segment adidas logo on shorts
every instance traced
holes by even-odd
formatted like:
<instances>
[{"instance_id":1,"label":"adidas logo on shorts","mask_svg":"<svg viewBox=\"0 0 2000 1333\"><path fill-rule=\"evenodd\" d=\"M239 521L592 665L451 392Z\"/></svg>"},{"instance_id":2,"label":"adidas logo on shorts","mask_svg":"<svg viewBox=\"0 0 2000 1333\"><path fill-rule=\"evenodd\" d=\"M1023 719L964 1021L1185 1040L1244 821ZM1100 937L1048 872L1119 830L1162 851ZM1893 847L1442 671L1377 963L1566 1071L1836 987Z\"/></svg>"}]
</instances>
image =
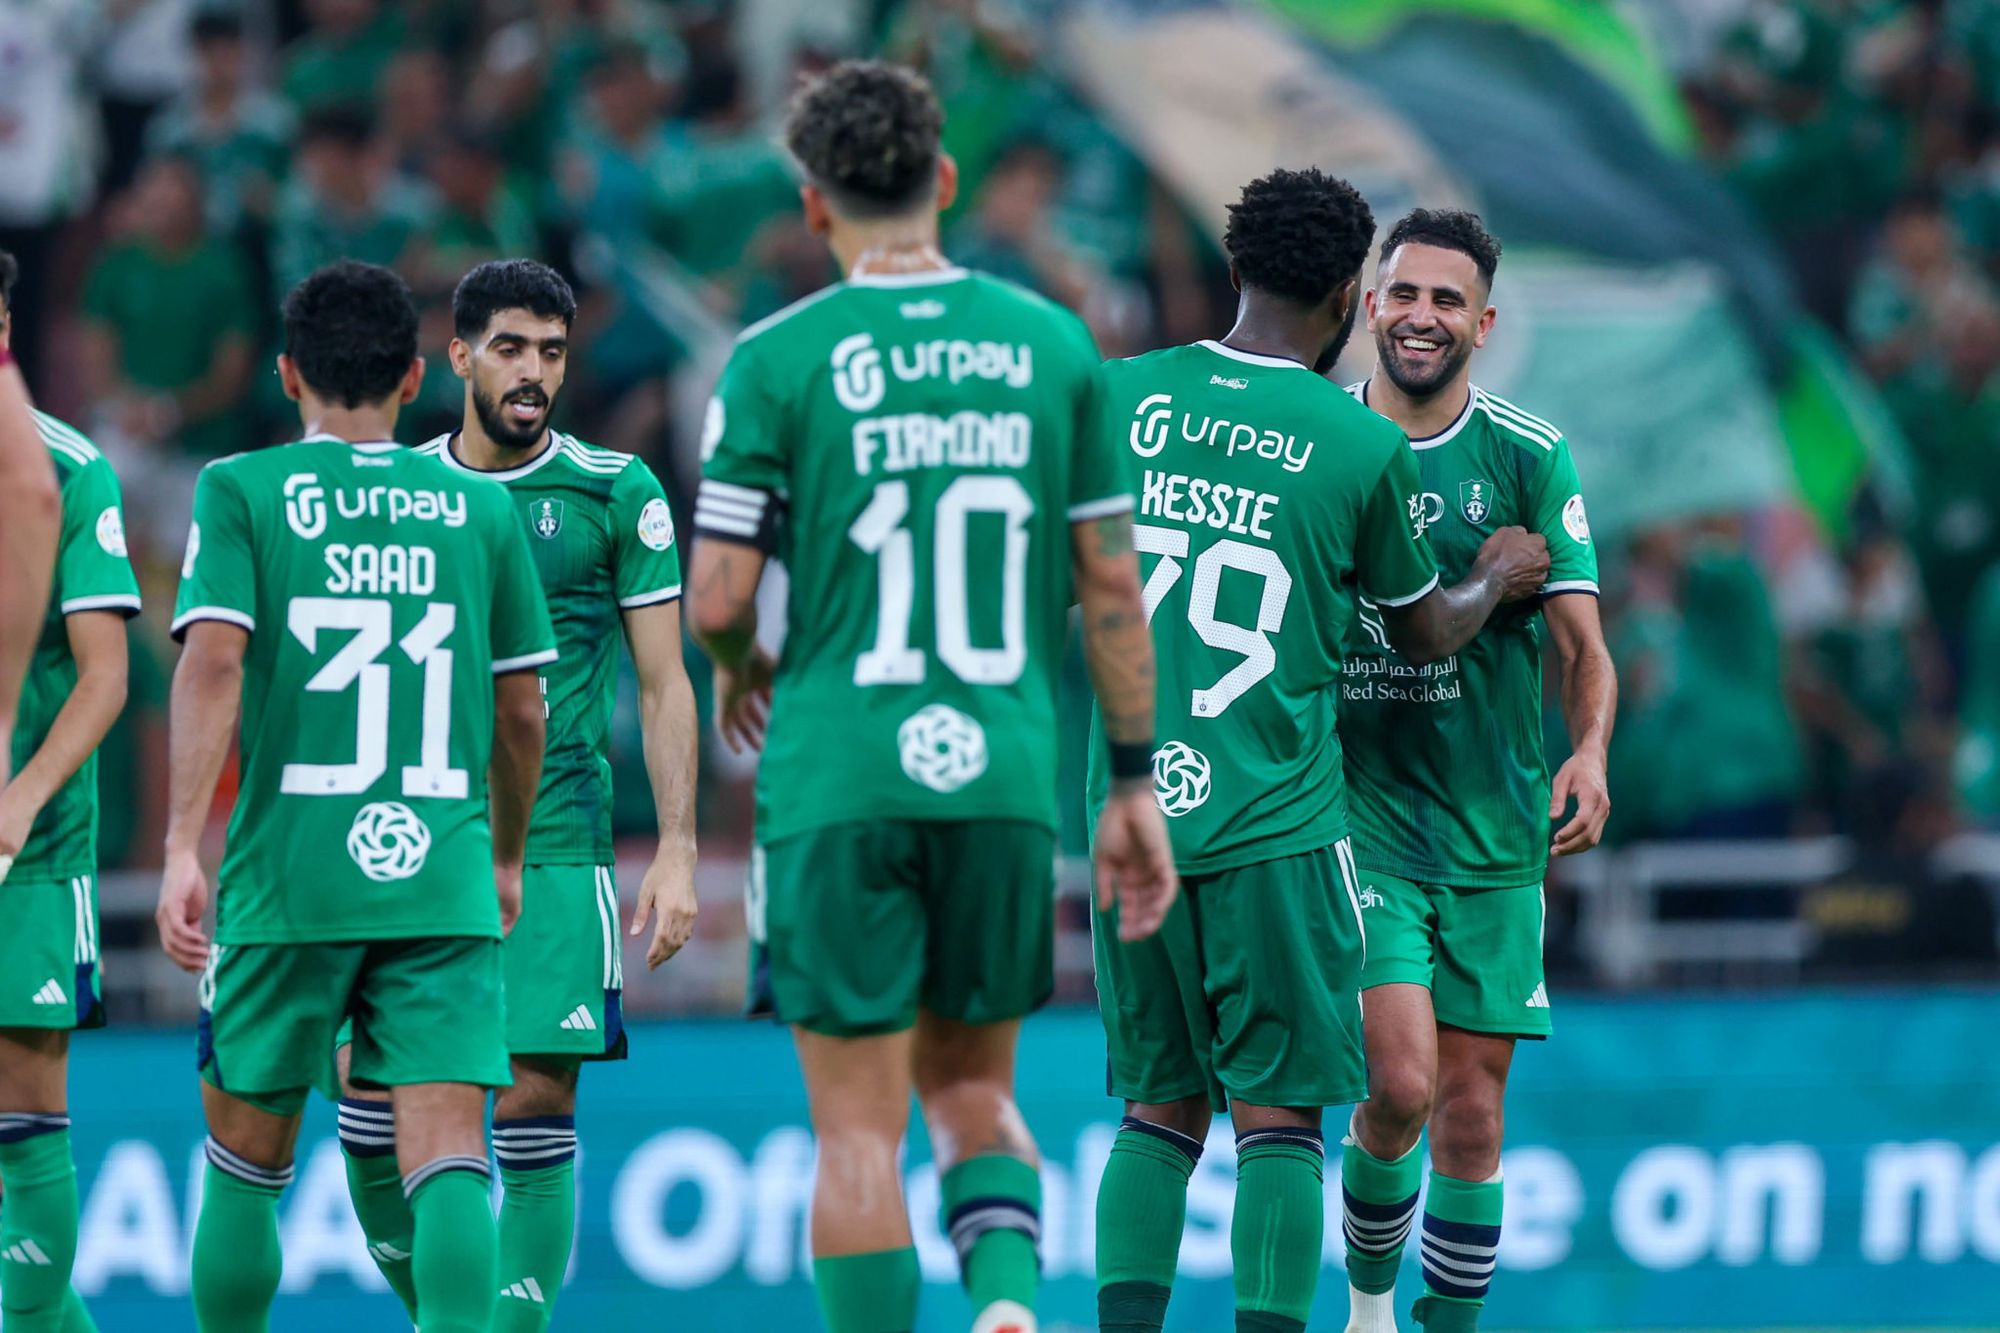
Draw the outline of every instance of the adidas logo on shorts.
<instances>
[{"instance_id":1,"label":"adidas logo on shorts","mask_svg":"<svg viewBox=\"0 0 2000 1333\"><path fill-rule=\"evenodd\" d=\"M559 1026L561 1030L582 1031L595 1031L598 1027L586 1006L580 1005L562 1020Z\"/></svg>"},{"instance_id":2,"label":"adidas logo on shorts","mask_svg":"<svg viewBox=\"0 0 2000 1333\"><path fill-rule=\"evenodd\" d=\"M52 1260L32 1238L25 1238L0 1252L0 1256L13 1263L35 1266L52 1266Z\"/></svg>"},{"instance_id":3,"label":"adidas logo on shorts","mask_svg":"<svg viewBox=\"0 0 2000 1333\"><path fill-rule=\"evenodd\" d=\"M520 1281L512 1283L502 1288L499 1293L500 1297L526 1300L536 1304L546 1304L544 1295L536 1279L532 1277L526 1277Z\"/></svg>"},{"instance_id":4,"label":"adidas logo on shorts","mask_svg":"<svg viewBox=\"0 0 2000 1333\"><path fill-rule=\"evenodd\" d=\"M33 1003L37 1005L60 1005L69 1003L66 994L54 978L49 978L36 992L33 997Z\"/></svg>"},{"instance_id":5,"label":"adidas logo on shorts","mask_svg":"<svg viewBox=\"0 0 2000 1333\"><path fill-rule=\"evenodd\" d=\"M1550 1005L1545 988L1545 984L1539 983L1526 1002L1526 1007L1548 1009Z\"/></svg>"}]
</instances>

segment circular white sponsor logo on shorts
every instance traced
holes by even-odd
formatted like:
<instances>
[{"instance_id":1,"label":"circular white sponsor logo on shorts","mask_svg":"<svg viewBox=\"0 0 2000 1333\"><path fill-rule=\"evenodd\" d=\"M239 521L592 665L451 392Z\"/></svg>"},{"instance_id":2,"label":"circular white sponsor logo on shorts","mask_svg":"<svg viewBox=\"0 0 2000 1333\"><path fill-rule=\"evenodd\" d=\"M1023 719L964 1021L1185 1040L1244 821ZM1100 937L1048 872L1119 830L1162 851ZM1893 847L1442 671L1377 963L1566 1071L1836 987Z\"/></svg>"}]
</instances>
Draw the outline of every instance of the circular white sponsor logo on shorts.
<instances>
[{"instance_id":1,"label":"circular white sponsor logo on shorts","mask_svg":"<svg viewBox=\"0 0 2000 1333\"><path fill-rule=\"evenodd\" d=\"M347 852L366 876L380 883L410 878L421 870L431 846L431 832L413 810L398 802L370 802L358 812L346 838Z\"/></svg>"},{"instance_id":2,"label":"circular white sponsor logo on shorts","mask_svg":"<svg viewBox=\"0 0 2000 1333\"><path fill-rule=\"evenodd\" d=\"M103 510L96 523L96 538L102 549L110 555L123 558L128 554L127 544L120 511L115 505Z\"/></svg>"},{"instance_id":3,"label":"circular white sponsor logo on shorts","mask_svg":"<svg viewBox=\"0 0 2000 1333\"><path fill-rule=\"evenodd\" d=\"M1565 504L1562 514L1563 525L1570 536L1579 543L1588 544L1590 540L1590 531L1585 510L1584 502L1580 494L1573 494Z\"/></svg>"},{"instance_id":4,"label":"circular white sponsor logo on shorts","mask_svg":"<svg viewBox=\"0 0 2000 1333\"><path fill-rule=\"evenodd\" d=\"M642 510L638 520L637 531L642 543L652 550L663 551L673 544L674 536L670 513L664 500L655 498L648 501Z\"/></svg>"},{"instance_id":5,"label":"circular white sponsor logo on shorts","mask_svg":"<svg viewBox=\"0 0 2000 1333\"><path fill-rule=\"evenodd\" d=\"M1156 800L1163 812L1170 817L1186 814L1204 804L1211 792L1211 765L1205 755L1185 743L1172 740L1155 752L1152 763Z\"/></svg>"},{"instance_id":6,"label":"circular white sponsor logo on shorts","mask_svg":"<svg viewBox=\"0 0 2000 1333\"><path fill-rule=\"evenodd\" d=\"M987 769L988 753L984 732L976 720L948 706L934 703L909 716L898 728L897 739L901 765L907 777L941 794L956 791L979 777Z\"/></svg>"}]
</instances>

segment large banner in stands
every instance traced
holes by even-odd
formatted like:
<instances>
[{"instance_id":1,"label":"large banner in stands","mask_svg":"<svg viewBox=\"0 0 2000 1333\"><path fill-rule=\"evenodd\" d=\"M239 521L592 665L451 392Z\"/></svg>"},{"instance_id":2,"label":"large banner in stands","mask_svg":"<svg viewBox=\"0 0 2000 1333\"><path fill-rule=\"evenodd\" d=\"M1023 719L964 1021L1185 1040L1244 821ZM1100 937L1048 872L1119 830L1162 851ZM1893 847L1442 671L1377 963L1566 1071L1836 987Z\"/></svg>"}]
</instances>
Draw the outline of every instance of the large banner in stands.
<instances>
[{"instance_id":1,"label":"large banner in stands","mask_svg":"<svg viewBox=\"0 0 2000 1333\"><path fill-rule=\"evenodd\" d=\"M1499 1329L2000 1328L2000 992L1875 992L1762 999L1557 1000L1555 1040L1521 1048L1509 1107L1506 1230L1488 1326ZM644 1025L632 1032L632 1061L585 1071L579 1244L557 1329L809 1330L817 1327L804 1234L813 1151L788 1038L770 1026L709 1021ZM76 1278L106 1332L192 1330L187 1290L200 1138L190 1035L108 1032L78 1038L71 1098L85 1207ZM1119 1113L1101 1093L1102 1035L1089 1011L1057 1011L1027 1025L1021 1099L1045 1149L1046 1331L1093 1328L1093 1192ZM283 1200L284 1282L273 1327L291 1332L402 1328L353 1223L329 1109L315 1105L300 1145L298 1178ZM1195 1178L1169 1331L1214 1333L1231 1328L1228 1239L1234 1170L1230 1135L1216 1132ZM926 1276L920 1333L964 1330L970 1316L936 1223L937 1180L920 1137L908 1155L907 1188ZM1340 1328L1344 1315L1335 1190L1329 1188L1327 1266L1313 1328ZM1404 1304L1417 1293L1414 1267L1404 1270Z\"/></svg>"}]
</instances>

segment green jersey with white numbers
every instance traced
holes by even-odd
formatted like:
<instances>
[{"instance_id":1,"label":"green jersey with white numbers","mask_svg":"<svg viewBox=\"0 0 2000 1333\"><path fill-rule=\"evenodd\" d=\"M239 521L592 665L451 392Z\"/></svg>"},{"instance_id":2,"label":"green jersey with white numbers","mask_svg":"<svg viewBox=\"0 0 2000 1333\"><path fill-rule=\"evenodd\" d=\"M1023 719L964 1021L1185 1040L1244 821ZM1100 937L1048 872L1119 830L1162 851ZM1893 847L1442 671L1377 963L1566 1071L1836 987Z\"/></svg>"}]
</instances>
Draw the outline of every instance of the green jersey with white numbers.
<instances>
[{"instance_id":1,"label":"green jersey with white numbers","mask_svg":"<svg viewBox=\"0 0 2000 1333\"><path fill-rule=\"evenodd\" d=\"M707 539L756 545L779 556L789 576L787 626L758 786L758 838L767 842L827 824L874 819L1014 819L1055 826L1056 688L1072 590L1071 522L1129 511L1132 503L1123 459L1094 427L1099 410L1099 361L1090 335L1071 313L990 276L956 270L839 283L744 331L710 404L696 526Z\"/></svg>"},{"instance_id":2,"label":"green jersey with white numbers","mask_svg":"<svg viewBox=\"0 0 2000 1333\"><path fill-rule=\"evenodd\" d=\"M1467 889L1519 887L1542 879L1550 840L1550 779L1544 755L1539 600L1501 606L1471 643L1452 657L1419 669L1391 651L1379 619L1365 603L1349 641L1349 659L1342 685L1342 722L1358 859L1366 867L1403 878ZM1465 578L1486 538L1501 526L1520 526L1546 537L1552 567L1542 596L1597 593L1597 567L1578 476L1567 442L1556 428L1474 385L1462 414L1443 433L1412 442L1421 478L1421 518L1448 581ZM1365 404L1366 383L1349 388Z\"/></svg>"},{"instance_id":3,"label":"green jersey with white numbers","mask_svg":"<svg viewBox=\"0 0 2000 1333\"><path fill-rule=\"evenodd\" d=\"M120 488L112 466L86 437L58 419L36 411L36 424L54 465L61 492L62 522L49 605L24 685L12 737L12 772L18 773L40 747L78 681L78 668L68 640L67 617L98 610L130 618L140 610L139 590L127 557ZM14 881L60 879L96 873L97 761L94 752L40 810L13 865Z\"/></svg>"},{"instance_id":4,"label":"green jersey with white numbers","mask_svg":"<svg viewBox=\"0 0 2000 1333\"><path fill-rule=\"evenodd\" d=\"M416 449L457 469L500 482L514 498L515 517L527 537L556 634L558 660L540 673L548 721L542 775L527 846L529 864L601 865L612 861L612 780L608 739L617 685L620 612L673 600L681 594L681 574L672 520L660 483L647 464L630 455L593 447L568 435L551 432L545 448L532 459L506 471L477 472L460 463L451 437L439 436Z\"/></svg>"},{"instance_id":5,"label":"green jersey with white numbers","mask_svg":"<svg viewBox=\"0 0 2000 1333\"><path fill-rule=\"evenodd\" d=\"M546 666L556 660L554 638L516 504L505 488L389 442L355 443L318 438L212 462L199 475L173 630L177 638L199 620L235 624L250 635L243 663L240 782L219 877L216 940L224 945L498 935L486 782L494 722L494 675Z\"/></svg>"},{"instance_id":6,"label":"green jersey with white numbers","mask_svg":"<svg viewBox=\"0 0 2000 1333\"><path fill-rule=\"evenodd\" d=\"M1411 516L1417 465L1400 431L1298 362L1204 341L1106 365L1104 434L1136 455L1144 473L1135 533L1158 666L1158 743L1152 773L1182 873L1209 874L1324 848L1348 835L1334 689L1358 589L1389 606L1413 603L1438 586L1437 563ZM1089 772L1094 807L1101 804L1110 782L1100 726Z\"/></svg>"}]
</instances>

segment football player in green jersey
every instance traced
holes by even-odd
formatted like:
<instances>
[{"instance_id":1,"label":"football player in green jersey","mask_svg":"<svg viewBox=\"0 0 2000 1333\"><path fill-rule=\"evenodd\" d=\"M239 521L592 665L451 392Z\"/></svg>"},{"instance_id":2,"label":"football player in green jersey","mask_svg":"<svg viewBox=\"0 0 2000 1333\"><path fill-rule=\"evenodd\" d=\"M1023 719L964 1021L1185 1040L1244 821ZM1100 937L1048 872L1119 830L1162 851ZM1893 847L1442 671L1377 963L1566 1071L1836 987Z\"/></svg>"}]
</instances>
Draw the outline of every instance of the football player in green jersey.
<instances>
[{"instance_id":1,"label":"football player in green jersey","mask_svg":"<svg viewBox=\"0 0 2000 1333\"><path fill-rule=\"evenodd\" d=\"M696 709L681 652L679 563L671 519L659 481L645 463L551 430L549 418L565 376L575 300L567 281L542 263L520 259L484 263L463 277L454 296L453 368L465 382L466 406L462 429L419 446L418 452L505 484L530 545L556 630L559 659L541 672L549 735L528 843L522 916L505 943L508 1042L514 1082L496 1096L492 1136L505 1190L500 1215L501 1281L496 1333L535 1333L548 1327L574 1242L576 1097L581 1062L624 1058L622 967L610 824L611 778L607 747L618 665L617 627L621 624L637 670L644 751L657 809L659 846L641 887L634 934L655 918L647 962L656 967L686 943L694 923ZM395 1167L392 1111L382 1096L351 1087L339 1111L350 1186L373 1255L399 1296L410 1302L410 1216Z\"/></svg>"},{"instance_id":2,"label":"football player in green jersey","mask_svg":"<svg viewBox=\"0 0 2000 1333\"><path fill-rule=\"evenodd\" d=\"M1129 932L1155 929L1175 891L1161 816L1149 793L1154 673L1131 541L1132 498L1123 458L1095 427L1102 385L1094 344L1076 317L1015 286L949 265L938 250L938 211L950 204L956 169L940 148L941 111L927 83L888 64L844 63L802 90L786 126L808 220L849 277L743 333L709 407L691 582L693 628L716 662L717 716L728 741L763 746L748 901L755 1004L793 1027L819 1145L812 1237L818 1297L831 1333L912 1329L919 1273L897 1165L914 1087L941 1172L942 1220L958 1254L978 1333L1033 1333L1040 1184L1035 1145L1012 1097L1019 1022L1052 992L1056 678L1072 598L1082 603L1084 645L1112 743L1115 786L1099 828L1100 891L1121 893ZM773 554L789 573L786 640L775 664L755 646L757 586Z\"/></svg>"},{"instance_id":3,"label":"football player in green jersey","mask_svg":"<svg viewBox=\"0 0 2000 1333\"><path fill-rule=\"evenodd\" d=\"M1472 213L1417 209L1388 233L1367 307L1380 369L1350 392L1410 435L1420 474L1418 513L1448 578L1465 567L1496 526L1520 524L1546 538L1551 570L1538 598L1501 614L1457 655L1425 665L1402 655L1374 608L1362 603L1341 688L1342 728L1369 945L1364 977L1370 1099L1356 1111L1342 1167L1353 1333L1393 1333L1395 1273L1415 1220L1421 1171L1417 1142L1428 1121L1432 1170L1419 1243L1426 1291L1415 1316L1426 1329L1454 1333L1474 1329L1495 1268L1502 1209L1502 1099L1516 1039L1547 1037L1551 1018L1542 965L1543 878L1549 856L1582 853L1597 844L1607 817L1606 761L1617 691L1598 616L1596 560L1577 473L1566 441L1555 428L1472 383L1469 364L1496 321L1489 297L1500 247ZM1546 622L1562 671L1562 706L1574 753L1551 783L1543 755L1540 622ZM1572 802L1576 812L1550 832Z\"/></svg>"},{"instance_id":4,"label":"football player in green jersey","mask_svg":"<svg viewBox=\"0 0 2000 1333\"><path fill-rule=\"evenodd\" d=\"M1364 934L1340 768L1345 712L1333 696L1358 589L1380 605L1387 631L1413 661L1438 661L1466 643L1505 598L1532 596L1548 569L1542 538L1503 528L1484 543L1464 582L1445 589L1416 513L1417 464L1401 433L1314 372L1338 355L1360 303L1360 274L1375 227L1368 205L1350 185L1315 171L1278 171L1249 184L1231 209L1224 241L1241 304L1228 335L1107 365L1103 433L1144 463L1136 542L1149 563L1144 599L1159 660L1159 740L1152 768L1184 889L1160 932L1139 942L1118 938L1118 910L1100 914L1095 933L1098 991L1110 1049L1110 1091L1127 1105L1097 1196L1099 1321L1106 1333L1158 1333L1167 1315L1189 1184L1214 1112L1229 1113L1236 1133L1238 1189L1232 1232L1237 1330L1302 1333L1317 1288L1323 1237L1321 1109L1365 1096L1360 1005ZM1093 746L1092 797L1101 801L1107 782L1101 740Z\"/></svg>"},{"instance_id":5,"label":"football player in green jersey","mask_svg":"<svg viewBox=\"0 0 2000 1333\"><path fill-rule=\"evenodd\" d=\"M68 1283L77 1244L78 1201L65 1094L69 1031L102 1026L95 889L97 804L95 752L125 703L127 676L126 620L140 610L139 590L127 558L119 483L110 464L85 437L53 417L35 412L31 420L61 483L62 521L52 597L38 636L11 743L12 777L0 789L0 1029L0 1325L33 1333L76 1333L96 1327ZM4 299L7 258L0 254L0 299ZM0 322L0 351L6 348L6 326Z\"/></svg>"},{"instance_id":6,"label":"football player in green jersey","mask_svg":"<svg viewBox=\"0 0 2000 1333\"><path fill-rule=\"evenodd\" d=\"M416 309L406 286L390 271L345 260L313 273L286 298L280 376L306 427L302 442L218 460L200 474L173 630L185 640L171 698L169 823L158 921L168 955L203 978L198 1061L210 1139L193 1255L193 1300L202 1333L265 1330L280 1271L277 1213L309 1088L338 1096L334 1031L353 1021L352 1081L391 1091L395 1156L413 1215L413 1286L427 1332L482 1333L492 1325L499 1277L483 1123L487 1090L508 1085L501 938L520 912L524 845L541 763L544 711L536 671L556 661L555 638L514 501L503 488L393 443L396 415L421 386ZM241 776L218 882L214 947L202 927L209 892L197 847L241 711Z\"/></svg>"},{"instance_id":7,"label":"football player in green jersey","mask_svg":"<svg viewBox=\"0 0 2000 1333\"><path fill-rule=\"evenodd\" d=\"M28 392L11 352L11 295L20 271L12 255L0 250L0 493L8 497L8 521L0 527L0 782L7 778L12 727L29 663L38 643L51 582L61 520L60 492L47 453L34 424Z\"/></svg>"}]
</instances>

